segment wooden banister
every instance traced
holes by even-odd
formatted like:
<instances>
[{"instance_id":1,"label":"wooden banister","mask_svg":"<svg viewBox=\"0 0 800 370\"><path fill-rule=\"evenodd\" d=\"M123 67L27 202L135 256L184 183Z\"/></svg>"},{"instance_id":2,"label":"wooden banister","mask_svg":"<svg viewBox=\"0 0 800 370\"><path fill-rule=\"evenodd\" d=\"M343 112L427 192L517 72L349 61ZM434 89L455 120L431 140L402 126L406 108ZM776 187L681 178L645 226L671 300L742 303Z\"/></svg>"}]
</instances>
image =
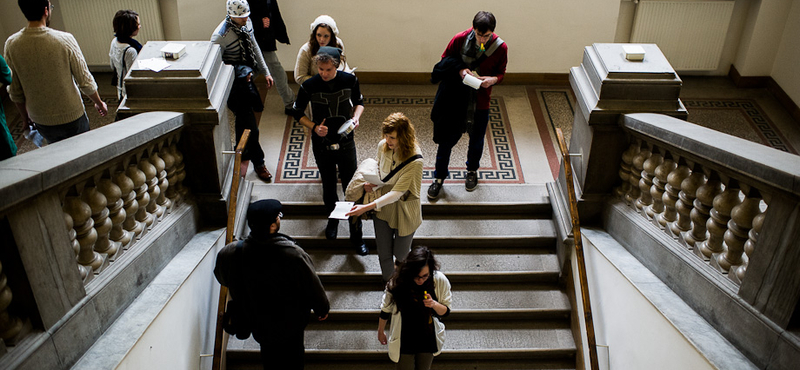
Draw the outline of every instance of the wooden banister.
<instances>
[{"instance_id":1,"label":"wooden banister","mask_svg":"<svg viewBox=\"0 0 800 370\"><path fill-rule=\"evenodd\" d=\"M581 293L584 312L584 318L587 334L587 338L589 349L590 365L592 370L598 370L599 368L595 334L592 315L587 276L578 214L576 194L574 188L574 182L570 158L561 129L557 127L556 131L558 142L564 163L566 183L567 187L575 250L580 281L579 282Z\"/></svg>"}]
</instances>

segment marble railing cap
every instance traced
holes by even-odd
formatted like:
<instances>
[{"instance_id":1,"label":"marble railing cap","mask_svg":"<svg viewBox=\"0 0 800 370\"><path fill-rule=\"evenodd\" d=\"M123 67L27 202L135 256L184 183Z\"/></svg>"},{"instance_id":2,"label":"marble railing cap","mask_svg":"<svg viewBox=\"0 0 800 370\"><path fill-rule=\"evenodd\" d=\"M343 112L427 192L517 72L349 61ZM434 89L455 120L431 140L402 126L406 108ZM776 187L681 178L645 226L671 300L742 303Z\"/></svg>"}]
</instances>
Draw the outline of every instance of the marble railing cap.
<instances>
[{"instance_id":1,"label":"marble railing cap","mask_svg":"<svg viewBox=\"0 0 800 370\"><path fill-rule=\"evenodd\" d=\"M183 114L172 112L151 112L142 114L98 128L82 134L0 162L0 213L21 202L44 192L133 150L183 126Z\"/></svg>"},{"instance_id":2,"label":"marble railing cap","mask_svg":"<svg viewBox=\"0 0 800 370\"><path fill-rule=\"evenodd\" d=\"M690 153L699 158L722 166L732 173L739 173L731 177L746 181L749 178L796 195L800 195L800 156L788 153L685 121L664 115L647 113L626 114L620 123L626 128L650 138L655 142L667 144L667 148L674 147L680 151Z\"/></svg>"}]
</instances>

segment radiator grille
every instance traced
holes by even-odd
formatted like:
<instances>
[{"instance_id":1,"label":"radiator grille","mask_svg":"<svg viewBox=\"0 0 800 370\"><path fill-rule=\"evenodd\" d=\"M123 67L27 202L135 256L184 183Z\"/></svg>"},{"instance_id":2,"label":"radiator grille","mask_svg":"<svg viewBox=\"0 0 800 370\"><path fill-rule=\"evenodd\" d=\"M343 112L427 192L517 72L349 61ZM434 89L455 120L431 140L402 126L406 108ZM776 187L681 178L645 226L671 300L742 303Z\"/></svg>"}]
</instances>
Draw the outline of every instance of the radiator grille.
<instances>
[{"instance_id":1,"label":"radiator grille","mask_svg":"<svg viewBox=\"0 0 800 370\"><path fill-rule=\"evenodd\" d=\"M631 38L631 43L654 43L658 45L675 70L717 70L734 6L734 1L641 1L637 6Z\"/></svg>"},{"instance_id":2,"label":"radiator grille","mask_svg":"<svg viewBox=\"0 0 800 370\"><path fill-rule=\"evenodd\" d=\"M108 54L110 42L114 36L112 21L117 10L130 9L135 11L139 14L142 27L139 34L135 39L143 44L151 40L164 40L163 30L158 0L76 0L59 2L59 11L63 13L65 30L74 35L79 44L88 64L92 66L109 66L109 59Z\"/></svg>"}]
</instances>

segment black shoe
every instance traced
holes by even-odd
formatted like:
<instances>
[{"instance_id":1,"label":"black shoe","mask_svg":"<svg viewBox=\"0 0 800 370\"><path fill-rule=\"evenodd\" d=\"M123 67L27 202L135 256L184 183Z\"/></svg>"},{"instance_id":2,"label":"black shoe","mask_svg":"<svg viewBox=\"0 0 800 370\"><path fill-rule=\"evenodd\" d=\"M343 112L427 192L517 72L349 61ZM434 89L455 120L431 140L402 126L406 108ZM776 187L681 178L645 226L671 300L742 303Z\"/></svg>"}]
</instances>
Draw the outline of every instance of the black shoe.
<instances>
[{"instance_id":1,"label":"black shoe","mask_svg":"<svg viewBox=\"0 0 800 370\"><path fill-rule=\"evenodd\" d=\"M444 179L434 179L433 183L430 186L427 192L428 199L431 200L436 200L438 197L441 191Z\"/></svg>"},{"instance_id":2,"label":"black shoe","mask_svg":"<svg viewBox=\"0 0 800 370\"><path fill-rule=\"evenodd\" d=\"M369 250L366 245L362 242L361 244L356 246L356 253L361 256L365 256L369 254Z\"/></svg>"},{"instance_id":3,"label":"black shoe","mask_svg":"<svg viewBox=\"0 0 800 370\"><path fill-rule=\"evenodd\" d=\"M470 192L475 190L478 184L478 179L477 172L475 171L468 171L467 174L466 178L465 183L466 190Z\"/></svg>"},{"instance_id":4,"label":"black shoe","mask_svg":"<svg viewBox=\"0 0 800 370\"><path fill-rule=\"evenodd\" d=\"M334 240L337 238L338 234L338 220L336 219L329 219L328 222L325 232L325 235L328 240Z\"/></svg>"},{"instance_id":5,"label":"black shoe","mask_svg":"<svg viewBox=\"0 0 800 370\"><path fill-rule=\"evenodd\" d=\"M285 115L293 116L294 115L294 111L293 109L289 107L285 107L284 111Z\"/></svg>"}]
</instances>

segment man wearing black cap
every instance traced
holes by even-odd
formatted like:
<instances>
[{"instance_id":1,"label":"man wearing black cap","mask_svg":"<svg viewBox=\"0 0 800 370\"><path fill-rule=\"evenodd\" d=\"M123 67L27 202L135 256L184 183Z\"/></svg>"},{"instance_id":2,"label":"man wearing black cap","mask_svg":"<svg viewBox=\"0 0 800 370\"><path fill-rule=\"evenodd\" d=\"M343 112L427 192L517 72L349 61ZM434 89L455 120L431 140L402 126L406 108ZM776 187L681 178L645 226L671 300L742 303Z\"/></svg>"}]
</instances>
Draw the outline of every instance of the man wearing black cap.
<instances>
[{"instance_id":1,"label":"man wearing black cap","mask_svg":"<svg viewBox=\"0 0 800 370\"><path fill-rule=\"evenodd\" d=\"M251 233L243 242L236 242L226 245L218 254L214 272L218 281L229 288L232 300L241 306L244 321L248 322L254 338L261 346L261 355L264 369L304 369L304 330L309 321L309 311L313 309L319 320L326 320L330 304L309 256L292 238L279 232L282 206L276 199L254 201L247 210L247 220Z\"/></svg>"},{"instance_id":2,"label":"man wearing black cap","mask_svg":"<svg viewBox=\"0 0 800 370\"><path fill-rule=\"evenodd\" d=\"M353 130L358 127L360 117L364 109L363 100L357 78L352 74L336 70L340 62L340 49L326 46L320 48L315 58L319 74L303 82L299 90L294 106L294 118L311 131L312 147L323 185L323 199L327 213L334 210L338 197L336 189L338 165L339 176L344 191L355 173L357 162ZM363 242L360 219L350 223L350 240L359 255L368 255L368 250ZM338 232L338 219L329 219L325 233L327 239L336 239ZM304 110L310 102L313 120L304 115ZM352 119L352 125L347 121ZM353 129L345 130L348 126Z\"/></svg>"}]
</instances>

